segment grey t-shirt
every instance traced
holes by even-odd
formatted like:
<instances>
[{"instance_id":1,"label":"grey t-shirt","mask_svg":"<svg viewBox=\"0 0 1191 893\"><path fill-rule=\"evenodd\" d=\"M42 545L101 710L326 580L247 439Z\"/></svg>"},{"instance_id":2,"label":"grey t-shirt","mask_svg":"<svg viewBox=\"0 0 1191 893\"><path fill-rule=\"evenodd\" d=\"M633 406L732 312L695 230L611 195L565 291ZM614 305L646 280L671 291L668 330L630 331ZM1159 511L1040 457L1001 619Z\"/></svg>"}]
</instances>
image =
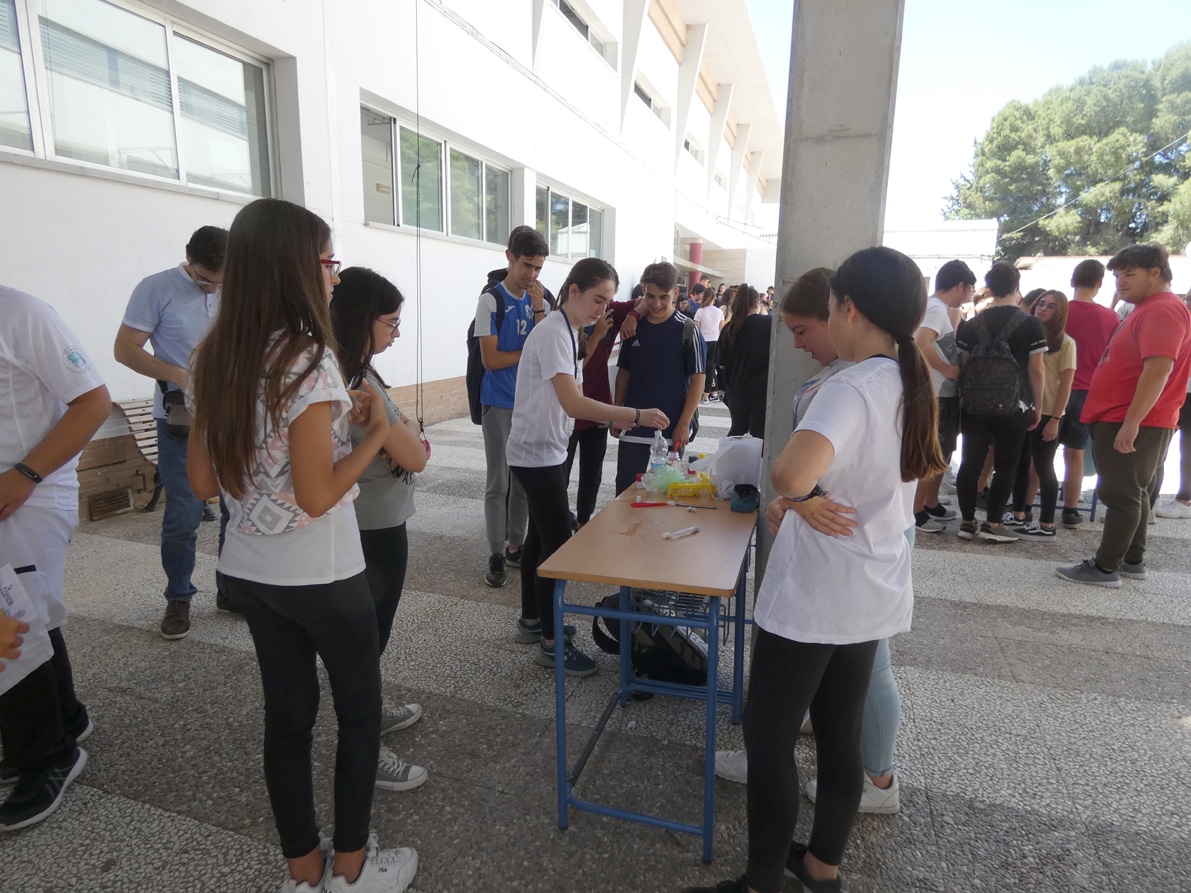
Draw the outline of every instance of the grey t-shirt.
<instances>
[{"instance_id":1,"label":"grey t-shirt","mask_svg":"<svg viewBox=\"0 0 1191 893\"><path fill-rule=\"evenodd\" d=\"M355 510L360 530L386 529L404 524L415 512L414 499L415 475L403 469L395 471L389 467L388 459L379 454L369 465L359 480L359 495L355 502ZM403 417L383 386L372 374L368 373L365 380L382 393L390 425L400 423ZM363 429L353 423L350 430L353 447L365 437Z\"/></svg>"}]
</instances>

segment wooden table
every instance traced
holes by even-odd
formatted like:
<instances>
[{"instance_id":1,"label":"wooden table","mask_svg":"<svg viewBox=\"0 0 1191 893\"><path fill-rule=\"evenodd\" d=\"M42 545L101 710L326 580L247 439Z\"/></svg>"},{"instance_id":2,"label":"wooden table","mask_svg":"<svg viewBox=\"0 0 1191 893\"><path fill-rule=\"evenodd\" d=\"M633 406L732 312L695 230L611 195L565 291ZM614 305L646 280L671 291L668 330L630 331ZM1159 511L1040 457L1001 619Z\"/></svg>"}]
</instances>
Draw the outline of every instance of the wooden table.
<instances>
[{"instance_id":1,"label":"wooden table","mask_svg":"<svg viewBox=\"0 0 1191 893\"><path fill-rule=\"evenodd\" d=\"M731 704L733 723L741 721L745 612L745 581L749 548L758 514L732 512L728 501L685 499L675 501L715 507L692 510L678 506L634 507L634 501L653 501L634 486L610 503L537 569L540 576L557 579L554 595L555 642L563 641L564 612L619 620L620 628L619 682L573 771L568 774L566 760L565 672L561 661L556 661L556 721L559 828L567 828L569 807L703 837L703 860L712 861L714 800L715 712L718 703ZM584 801L574 794L574 787L616 705L627 706L636 691L703 700L706 707L703 823L694 825ZM690 686L635 678L631 668L630 623L642 621L644 615L652 623L706 630L708 650L708 675L706 686ZM666 590L707 596L709 608L704 618L665 617L637 612L629 596L632 587ZM735 649L731 689L721 690L718 685L720 600L736 596L734 632ZM565 585L568 580L609 584L620 588L619 610L565 602ZM663 539L663 532L673 532L696 525L700 532L675 540Z\"/></svg>"}]
</instances>

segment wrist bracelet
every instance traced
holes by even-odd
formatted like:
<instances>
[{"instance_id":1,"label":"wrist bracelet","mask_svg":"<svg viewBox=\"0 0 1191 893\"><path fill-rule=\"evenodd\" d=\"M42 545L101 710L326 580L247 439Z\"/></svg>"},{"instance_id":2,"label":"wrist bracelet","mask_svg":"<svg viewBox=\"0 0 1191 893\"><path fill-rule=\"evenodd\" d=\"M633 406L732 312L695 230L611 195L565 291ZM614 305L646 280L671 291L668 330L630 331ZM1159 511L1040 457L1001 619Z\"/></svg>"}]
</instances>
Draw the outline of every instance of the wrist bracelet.
<instances>
[{"instance_id":1,"label":"wrist bracelet","mask_svg":"<svg viewBox=\"0 0 1191 893\"><path fill-rule=\"evenodd\" d=\"M13 467L16 471L36 484L42 483L44 479L41 475L23 463L18 463Z\"/></svg>"},{"instance_id":2,"label":"wrist bracelet","mask_svg":"<svg viewBox=\"0 0 1191 893\"><path fill-rule=\"evenodd\" d=\"M540 314L546 314L547 311L543 308L544 309L539 309L533 310L533 314L535 315Z\"/></svg>"},{"instance_id":3,"label":"wrist bracelet","mask_svg":"<svg viewBox=\"0 0 1191 893\"><path fill-rule=\"evenodd\" d=\"M640 422L641 412L639 408L635 409L635 413L634 426L638 426Z\"/></svg>"},{"instance_id":4,"label":"wrist bracelet","mask_svg":"<svg viewBox=\"0 0 1191 893\"><path fill-rule=\"evenodd\" d=\"M816 484L812 490L806 495L799 497L786 497L789 502L796 503L804 502L816 497L825 495L825 492Z\"/></svg>"}]
</instances>

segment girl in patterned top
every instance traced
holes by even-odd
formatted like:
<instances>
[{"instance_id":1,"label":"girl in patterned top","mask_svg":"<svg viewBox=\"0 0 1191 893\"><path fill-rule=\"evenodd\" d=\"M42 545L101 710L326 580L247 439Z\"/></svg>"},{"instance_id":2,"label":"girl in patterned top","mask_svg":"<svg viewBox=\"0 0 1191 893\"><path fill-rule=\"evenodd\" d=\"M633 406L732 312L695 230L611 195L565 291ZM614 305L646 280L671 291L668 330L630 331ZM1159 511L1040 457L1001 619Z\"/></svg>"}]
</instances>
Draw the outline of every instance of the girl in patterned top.
<instances>
[{"instance_id":1,"label":"girl in patterned top","mask_svg":"<svg viewBox=\"0 0 1191 893\"><path fill-rule=\"evenodd\" d=\"M305 209L281 200L261 199L239 211L229 233L221 313L195 355L192 379L194 422L190 434L188 472L198 498L222 494L231 514L220 564L229 595L246 617L258 658L265 704L264 764L266 783L289 873L282 893L404 891L417 869L417 855L411 848L380 851L368 829L379 748L381 701L377 625L353 509L357 480L384 444L389 425L383 401L374 387L349 394L336 358L328 306L338 273L327 223ZM312 732L320 696L315 656L321 657L331 683L339 731L335 778L335 833L333 841L321 842L313 803ZM349 418L363 425L366 435L353 450L349 436Z\"/></svg>"}]
</instances>

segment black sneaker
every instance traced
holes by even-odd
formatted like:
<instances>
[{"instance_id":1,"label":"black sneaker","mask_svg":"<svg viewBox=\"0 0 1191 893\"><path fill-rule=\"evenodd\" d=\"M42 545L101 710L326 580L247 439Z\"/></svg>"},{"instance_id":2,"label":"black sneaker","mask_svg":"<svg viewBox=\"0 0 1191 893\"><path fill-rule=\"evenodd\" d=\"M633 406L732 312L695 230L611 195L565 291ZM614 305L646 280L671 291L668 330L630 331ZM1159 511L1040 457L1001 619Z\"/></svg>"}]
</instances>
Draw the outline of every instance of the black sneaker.
<instances>
[{"instance_id":1,"label":"black sneaker","mask_svg":"<svg viewBox=\"0 0 1191 893\"><path fill-rule=\"evenodd\" d=\"M1057 534L1055 527L1044 527L1039 524L1030 524L1025 527L1017 531L1019 538L1026 540L1052 540L1056 538Z\"/></svg>"},{"instance_id":2,"label":"black sneaker","mask_svg":"<svg viewBox=\"0 0 1191 893\"><path fill-rule=\"evenodd\" d=\"M67 730L75 739L77 745L90 736L95 728L89 716L84 710L81 720L72 725L67 724ZM6 759L0 759L0 787L7 786L15 783L20 775L19 770L10 762Z\"/></svg>"},{"instance_id":3,"label":"black sneaker","mask_svg":"<svg viewBox=\"0 0 1191 893\"><path fill-rule=\"evenodd\" d=\"M58 809L65 790L78 776L86 765L88 757L86 751L77 747L73 756L62 765L36 770L26 770L22 772L12 792L0 807L0 831L13 831L39 823Z\"/></svg>"},{"instance_id":4,"label":"black sneaker","mask_svg":"<svg viewBox=\"0 0 1191 893\"><path fill-rule=\"evenodd\" d=\"M1083 518L1080 512L1076 509L1063 509L1061 517L1061 522L1065 528L1074 529L1083 523Z\"/></svg>"},{"instance_id":5,"label":"black sneaker","mask_svg":"<svg viewBox=\"0 0 1191 893\"><path fill-rule=\"evenodd\" d=\"M216 607L218 613L224 613L241 614L241 612L229 596L220 591L217 591L216 598Z\"/></svg>"},{"instance_id":6,"label":"black sneaker","mask_svg":"<svg viewBox=\"0 0 1191 893\"><path fill-rule=\"evenodd\" d=\"M842 893L842 882L839 877L829 880L815 880L806 871L804 861L807 846L799 843L792 843L787 859L785 874L789 877L796 878L802 886L805 893Z\"/></svg>"},{"instance_id":7,"label":"black sneaker","mask_svg":"<svg viewBox=\"0 0 1191 893\"><path fill-rule=\"evenodd\" d=\"M484 579L486 584L491 587L498 588L504 586L507 580L506 567L506 560L503 554L499 553L494 553L490 556L489 563L489 570Z\"/></svg>"},{"instance_id":8,"label":"black sneaker","mask_svg":"<svg viewBox=\"0 0 1191 893\"><path fill-rule=\"evenodd\" d=\"M161 636L167 640L177 640L185 637L190 632L189 601L179 600L168 600L165 614L160 627Z\"/></svg>"},{"instance_id":9,"label":"black sneaker","mask_svg":"<svg viewBox=\"0 0 1191 893\"><path fill-rule=\"evenodd\" d=\"M524 548L520 546L516 549L506 548L504 555L506 565L511 567L520 568Z\"/></svg>"}]
</instances>

